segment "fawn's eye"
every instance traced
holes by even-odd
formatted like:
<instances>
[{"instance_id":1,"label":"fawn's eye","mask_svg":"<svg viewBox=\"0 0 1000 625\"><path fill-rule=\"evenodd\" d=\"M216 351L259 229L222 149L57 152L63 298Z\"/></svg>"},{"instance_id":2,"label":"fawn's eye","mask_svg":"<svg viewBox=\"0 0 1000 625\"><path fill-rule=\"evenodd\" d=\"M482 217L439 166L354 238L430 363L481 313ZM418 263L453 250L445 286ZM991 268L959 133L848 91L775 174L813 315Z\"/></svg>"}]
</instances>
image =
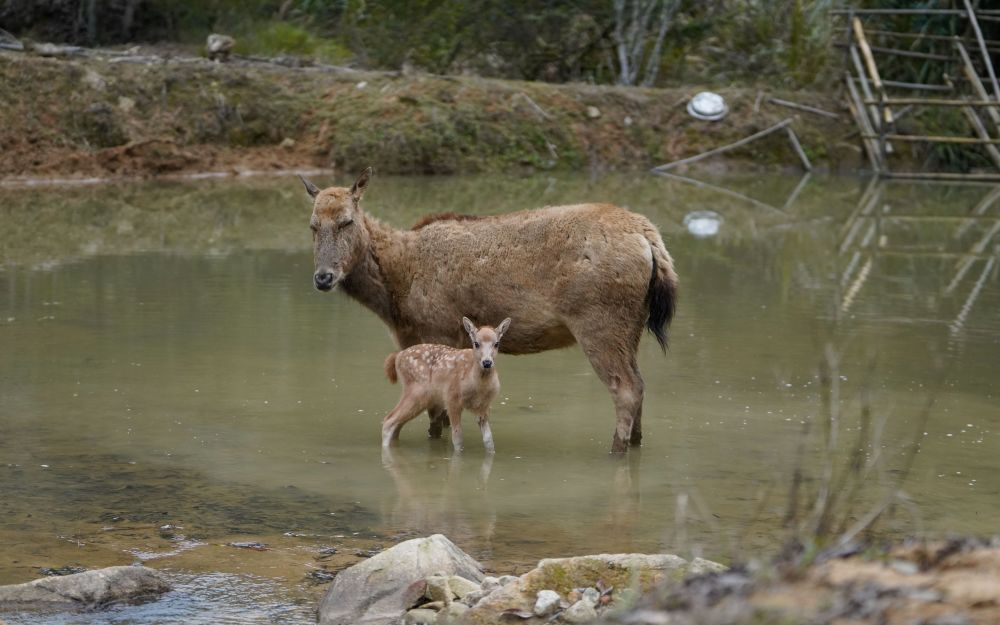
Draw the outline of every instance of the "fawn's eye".
<instances>
[{"instance_id":1,"label":"fawn's eye","mask_svg":"<svg viewBox=\"0 0 1000 625\"><path fill-rule=\"evenodd\" d=\"M474 348L480 348L480 346L481 346L479 342L473 342Z\"/></svg>"},{"instance_id":2,"label":"fawn's eye","mask_svg":"<svg viewBox=\"0 0 1000 625\"><path fill-rule=\"evenodd\" d=\"M338 229L342 229L354 223L354 219L352 218L341 222L336 225L338 225Z\"/></svg>"}]
</instances>

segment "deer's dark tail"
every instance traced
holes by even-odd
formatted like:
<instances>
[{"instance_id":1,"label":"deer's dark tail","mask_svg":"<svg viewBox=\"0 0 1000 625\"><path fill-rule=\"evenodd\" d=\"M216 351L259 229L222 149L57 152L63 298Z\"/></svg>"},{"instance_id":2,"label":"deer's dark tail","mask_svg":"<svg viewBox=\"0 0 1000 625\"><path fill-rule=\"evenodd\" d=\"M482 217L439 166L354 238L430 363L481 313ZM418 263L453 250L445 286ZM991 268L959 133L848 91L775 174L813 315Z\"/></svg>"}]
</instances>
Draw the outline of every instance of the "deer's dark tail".
<instances>
[{"instance_id":1,"label":"deer's dark tail","mask_svg":"<svg viewBox=\"0 0 1000 625\"><path fill-rule=\"evenodd\" d=\"M397 382L396 359L399 352L393 352L386 357L384 364L384 369L386 376L391 383L395 384Z\"/></svg>"},{"instance_id":2,"label":"deer's dark tail","mask_svg":"<svg viewBox=\"0 0 1000 625\"><path fill-rule=\"evenodd\" d=\"M652 255L652 268L647 295L649 314L647 322L647 328L656 338L660 345L665 350L668 342L666 329L674 316L677 296L678 279L673 266L673 261L662 240L660 233L650 224L643 233L649 243Z\"/></svg>"}]
</instances>

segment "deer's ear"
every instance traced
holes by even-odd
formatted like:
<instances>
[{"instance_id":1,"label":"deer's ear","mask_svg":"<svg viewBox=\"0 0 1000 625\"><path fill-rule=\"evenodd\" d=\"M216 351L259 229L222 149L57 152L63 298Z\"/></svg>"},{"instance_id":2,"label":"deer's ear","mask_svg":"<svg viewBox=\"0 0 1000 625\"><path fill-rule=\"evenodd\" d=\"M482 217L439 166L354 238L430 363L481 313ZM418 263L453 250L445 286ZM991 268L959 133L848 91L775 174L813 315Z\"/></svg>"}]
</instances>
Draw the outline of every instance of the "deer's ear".
<instances>
[{"instance_id":1,"label":"deer's ear","mask_svg":"<svg viewBox=\"0 0 1000 625\"><path fill-rule=\"evenodd\" d=\"M373 172L372 168L368 167L359 176L352 186L350 191L355 202L359 202L363 196L367 188Z\"/></svg>"},{"instance_id":2,"label":"deer's ear","mask_svg":"<svg viewBox=\"0 0 1000 625\"><path fill-rule=\"evenodd\" d=\"M307 192L314 200L321 190L301 175L297 175L303 184Z\"/></svg>"},{"instance_id":3,"label":"deer's ear","mask_svg":"<svg viewBox=\"0 0 1000 625\"><path fill-rule=\"evenodd\" d=\"M463 326L474 343L476 340L476 336L477 328L467 317L463 317L462 320Z\"/></svg>"},{"instance_id":4,"label":"deer's ear","mask_svg":"<svg viewBox=\"0 0 1000 625\"><path fill-rule=\"evenodd\" d=\"M507 330L511 322L511 318L507 317L501 322L496 329L497 337L498 343Z\"/></svg>"}]
</instances>

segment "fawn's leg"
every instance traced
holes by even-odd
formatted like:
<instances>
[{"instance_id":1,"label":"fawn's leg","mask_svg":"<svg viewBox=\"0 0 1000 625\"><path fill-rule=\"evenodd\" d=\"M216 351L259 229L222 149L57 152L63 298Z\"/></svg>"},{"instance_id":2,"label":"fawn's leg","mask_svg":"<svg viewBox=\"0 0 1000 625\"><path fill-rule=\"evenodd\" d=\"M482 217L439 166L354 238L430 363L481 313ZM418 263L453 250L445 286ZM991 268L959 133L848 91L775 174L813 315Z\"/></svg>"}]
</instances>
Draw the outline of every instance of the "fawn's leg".
<instances>
[{"instance_id":1,"label":"fawn's leg","mask_svg":"<svg viewBox=\"0 0 1000 625\"><path fill-rule=\"evenodd\" d=\"M456 452L461 452L463 448L463 440L461 426L461 419L462 407L460 403L450 403L447 409L448 416L450 423L452 435L452 441L453 447Z\"/></svg>"},{"instance_id":2,"label":"fawn's leg","mask_svg":"<svg viewBox=\"0 0 1000 625\"><path fill-rule=\"evenodd\" d=\"M491 454L495 453L495 448L492 434L489 422L489 412L486 411L478 417L478 423L481 431L484 447L487 453Z\"/></svg>"},{"instance_id":3,"label":"fawn's leg","mask_svg":"<svg viewBox=\"0 0 1000 625\"><path fill-rule=\"evenodd\" d=\"M417 416L424 408L415 396L408 393L404 390L403 394L396 406L383 420L382 431L382 443L383 447L390 445L393 440L397 440L400 432L403 425Z\"/></svg>"}]
</instances>

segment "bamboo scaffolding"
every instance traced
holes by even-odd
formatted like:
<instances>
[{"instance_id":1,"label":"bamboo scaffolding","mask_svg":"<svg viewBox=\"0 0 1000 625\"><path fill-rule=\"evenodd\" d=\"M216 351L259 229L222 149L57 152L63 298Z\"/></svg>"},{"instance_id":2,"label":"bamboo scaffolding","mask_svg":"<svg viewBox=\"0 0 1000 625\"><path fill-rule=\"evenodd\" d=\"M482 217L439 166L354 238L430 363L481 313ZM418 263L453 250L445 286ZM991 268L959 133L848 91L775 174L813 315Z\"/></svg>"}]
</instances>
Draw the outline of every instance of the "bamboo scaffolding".
<instances>
[{"instance_id":1,"label":"bamboo scaffolding","mask_svg":"<svg viewBox=\"0 0 1000 625\"><path fill-rule=\"evenodd\" d=\"M996 202L1000 197L1000 186L992 188L979 202L970 212L970 217L977 219L983 216ZM958 239L962 238L967 231L977 222L970 221L960 225L952 237Z\"/></svg>"},{"instance_id":2,"label":"bamboo scaffolding","mask_svg":"<svg viewBox=\"0 0 1000 625\"><path fill-rule=\"evenodd\" d=\"M980 294L988 276L993 269L996 261L996 257L991 257L987 261L981 274L952 324L950 324L950 330L952 334L956 334L961 331L964 326L965 321Z\"/></svg>"},{"instance_id":3,"label":"bamboo scaffolding","mask_svg":"<svg viewBox=\"0 0 1000 625\"><path fill-rule=\"evenodd\" d=\"M888 140L908 142L919 142L972 145L993 145L1000 144L1000 139L991 138L989 139L982 139L970 137L945 136L927 135L911 135L889 134L880 135L876 134L871 134L868 138L879 139L883 137Z\"/></svg>"},{"instance_id":4,"label":"bamboo scaffolding","mask_svg":"<svg viewBox=\"0 0 1000 625\"><path fill-rule=\"evenodd\" d=\"M943 172L887 172L885 176L900 180L930 180L951 181L974 182L993 183L1000 182L1000 174L994 173L965 173Z\"/></svg>"},{"instance_id":5,"label":"bamboo scaffolding","mask_svg":"<svg viewBox=\"0 0 1000 625\"><path fill-rule=\"evenodd\" d=\"M857 80L861 87L861 90L865 100L874 100L874 95L871 89L856 45L852 43L849 48L850 57L858 76ZM869 105L867 109L863 106L858 110L863 111L867 110L872 122L873 129L879 129L881 126L881 121L878 114L877 107L873 105Z\"/></svg>"},{"instance_id":6,"label":"bamboo scaffolding","mask_svg":"<svg viewBox=\"0 0 1000 625\"><path fill-rule=\"evenodd\" d=\"M963 62L963 71L967 79L977 96L982 101L989 101L991 100L978 74L964 45L957 40L954 44ZM987 111L998 130L1000 130L1000 112L990 107Z\"/></svg>"},{"instance_id":7,"label":"bamboo scaffolding","mask_svg":"<svg viewBox=\"0 0 1000 625\"><path fill-rule=\"evenodd\" d=\"M962 18L968 18L968 14L965 10L957 9L833 9L828 12L833 15L893 15L897 16L910 15L950 15ZM989 17L996 17L1000 16L1000 10L989 10L981 9L976 11L980 16Z\"/></svg>"},{"instance_id":8,"label":"bamboo scaffolding","mask_svg":"<svg viewBox=\"0 0 1000 625\"><path fill-rule=\"evenodd\" d=\"M1000 102L989 99L971 100L936 98L907 98L891 97L886 99L885 103L891 105L905 105L957 107L963 107L968 106L990 108L1000 108ZM874 99L865 99L864 103L870 105L877 105L881 101Z\"/></svg>"},{"instance_id":9,"label":"bamboo scaffolding","mask_svg":"<svg viewBox=\"0 0 1000 625\"><path fill-rule=\"evenodd\" d=\"M947 61L957 61L957 57L936 53L924 52L870 45L870 48L872 52L910 58L914 58ZM846 44L834 43L834 47L844 47Z\"/></svg>"},{"instance_id":10,"label":"bamboo scaffolding","mask_svg":"<svg viewBox=\"0 0 1000 625\"><path fill-rule=\"evenodd\" d=\"M874 132L869 118L862 103L856 88L848 72L846 79L849 94L848 107L861 131L861 137L866 149L865 150L874 171L881 175L885 170L881 153L877 148L875 142L869 138Z\"/></svg>"},{"instance_id":11,"label":"bamboo scaffolding","mask_svg":"<svg viewBox=\"0 0 1000 625\"><path fill-rule=\"evenodd\" d=\"M970 0L964 0L964 3L969 21L977 40L983 59L983 61L992 85L994 98L1000 99L1000 85L997 80L989 53L986 47L982 33L978 22L977 15L972 6Z\"/></svg>"},{"instance_id":12,"label":"bamboo scaffolding","mask_svg":"<svg viewBox=\"0 0 1000 625\"><path fill-rule=\"evenodd\" d=\"M944 291L945 295L949 295L957 286L968 271L972 266L978 257L984 254L986 248L992 240L1000 231L1000 220L997 220L991 229L986 232L976 243L971 246L968 255L960 258L956 266L956 274Z\"/></svg>"},{"instance_id":13,"label":"bamboo scaffolding","mask_svg":"<svg viewBox=\"0 0 1000 625\"><path fill-rule=\"evenodd\" d=\"M882 83L885 87L922 91L930 91L947 92L951 91L947 86L931 84L913 83L889 80L883 80Z\"/></svg>"},{"instance_id":14,"label":"bamboo scaffolding","mask_svg":"<svg viewBox=\"0 0 1000 625\"><path fill-rule=\"evenodd\" d=\"M937 41L950 43L957 38L952 35L934 35L926 33L912 33L897 31L890 31L871 29L865 29L869 35L893 37L920 40ZM992 49L1000 50L1000 41L994 40L984 40L985 44ZM846 27L837 30L845 32L850 32L850 28ZM966 38L962 38L961 41L970 41Z\"/></svg>"},{"instance_id":15,"label":"bamboo scaffolding","mask_svg":"<svg viewBox=\"0 0 1000 625\"><path fill-rule=\"evenodd\" d=\"M879 93L879 97L883 100L887 97L887 95L875 62L874 57L865 36L861 20L855 16L852 23L857 44L866 66L868 73L868 77L872 80L872 84ZM880 120L886 124L893 124L893 119L891 109L880 105L882 115Z\"/></svg>"},{"instance_id":16,"label":"bamboo scaffolding","mask_svg":"<svg viewBox=\"0 0 1000 625\"><path fill-rule=\"evenodd\" d=\"M962 110L977 136L982 140L989 140L990 136L984 124L974 108L970 106L963 106ZM995 145L988 144L983 147L1000 171L1000 152ZM950 85L950 79L946 78ZM963 101L966 98L962 96Z\"/></svg>"}]
</instances>

